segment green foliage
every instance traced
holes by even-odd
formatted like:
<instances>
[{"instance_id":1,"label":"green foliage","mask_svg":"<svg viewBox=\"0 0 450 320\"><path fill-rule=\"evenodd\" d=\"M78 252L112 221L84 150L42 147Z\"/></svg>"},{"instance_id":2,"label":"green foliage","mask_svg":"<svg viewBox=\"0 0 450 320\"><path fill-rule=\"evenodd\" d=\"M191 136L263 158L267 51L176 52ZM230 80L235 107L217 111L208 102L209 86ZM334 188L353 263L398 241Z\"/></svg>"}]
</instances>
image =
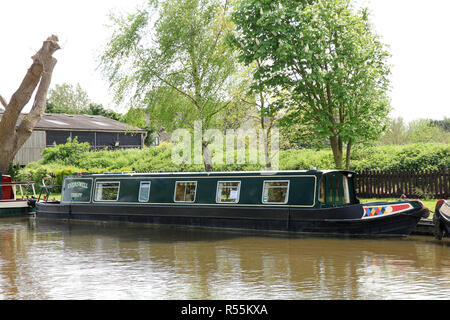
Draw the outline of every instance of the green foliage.
<instances>
[{"instance_id":1,"label":"green foliage","mask_svg":"<svg viewBox=\"0 0 450 320\"><path fill-rule=\"evenodd\" d=\"M442 129L447 132L450 132L450 118L444 117L444 119L442 120L432 120L433 125L434 125Z\"/></svg>"},{"instance_id":2,"label":"green foliage","mask_svg":"<svg viewBox=\"0 0 450 320\"><path fill-rule=\"evenodd\" d=\"M74 172L75 172L79 171L72 167L68 168L67 167L65 168L59 169L54 171L55 179L55 185L62 185L64 175L70 175Z\"/></svg>"},{"instance_id":3,"label":"green foliage","mask_svg":"<svg viewBox=\"0 0 450 320\"><path fill-rule=\"evenodd\" d=\"M70 164L77 165L82 158L83 154L88 152L90 147L88 142L79 143L76 137L73 139L69 137L66 144L57 145L54 143L53 147L47 148L42 152L43 160L44 164L52 162L58 162L64 164Z\"/></svg>"},{"instance_id":4,"label":"green foliage","mask_svg":"<svg viewBox=\"0 0 450 320\"><path fill-rule=\"evenodd\" d=\"M105 109L101 104L92 103L91 102L87 108L88 109L83 110L84 115L85 114L94 115L98 115L106 117L115 120L119 121L123 121L122 116L121 114L113 111L109 109Z\"/></svg>"},{"instance_id":5,"label":"green foliage","mask_svg":"<svg viewBox=\"0 0 450 320\"><path fill-rule=\"evenodd\" d=\"M113 16L113 33L101 57L101 65L105 75L116 93L117 100L122 101L127 100L136 105L146 106L148 115L151 115L153 126L158 128L163 127L168 133L179 128L193 129L195 121L200 120L204 130L211 128L219 128L223 126L222 116L228 112L237 95L242 91L239 78L235 76L238 66L236 56L225 40L231 26L228 19L229 2L220 0L164 0L148 2L147 6L135 13L124 17ZM207 146L208 142L203 140L203 145Z\"/></svg>"},{"instance_id":6,"label":"green foliage","mask_svg":"<svg viewBox=\"0 0 450 320\"><path fill-rule=\"evenodd\" d=\"M88 95L81 87L78 83L76 86L66 83L61 84L56 84L54 88L49 90L47 101L47 112L52 113L78 114L83 112L83 110L87 108L90 102Z\"/></svg>"},{"instance_id":7,"label":"green foliage","mask_svg":"<svg viewBox=\"0 0 450 320\"><path fill-rule=\"evenodd\" d=\"M356 13L349 0L332 0L300 1L278 0L274 1L256 0L242 0L232 16L237 28L233 41L240 49L240 57L244 63L251 64L258 59L263 61L253 76L259 91L271 92L273 97L278 98L274 104L286 110L286 115L280 125L287 126L301 123L303 132L310 133L309 141L322 143L325 137L330 140L335 162L338 167L342 166L343 146L347 143L347 148L357 143L372 140L382 132L390 108L387 93L389 82L387 78L390 71L387 62L389 55L373 30L368 19L367 9Z\"/></svg>"},{"instance_id":8,"label":"green foliage","mask_svg":"<svg viewBox=\"0 0 450 320\"><path fill-rule=\"evenodd\" d=\"M100 104L91 102L86 91L84 91L78 83L75 88L72 84L63 83L62 85L56 84L54 89L50 89L46 104L46 112L49 113L81 114L100 115L119 121L121 121L122 115L113 111L106 109Z\"/></svg>"},{"instance_id":9,"label":"green foliage","mask_svg":"<svg viewBox=\"0 0 450 320\"><path fill-rule=\"evenodd\" d=\"M139 108L131 107L127 112L122 118L122 121L130 125L131 126L147 130L147 135L144 142L145 146L150 146L154 140L153 134L156 130L153 124L149 119L149 117L147 114L147 110L143 108Z\"/></svg>"},{"instance_id":10,"label":"green foliage","mask_svg":"<svg viewBox=\"0 0 450 320\"><path fill-rule=\"evenodd\" d=\"M10 175L13 180L15 180L19 170L20 170L20 164L18 163L15 165L11 162L8 169L7 174Z\"/></svg>"},{"instance_id":11,"label":"green foliage","mask_svg":"<svg viewBox=\"0 0 450 320\"><path fill-rule=\"evenodd\" d=\"M398 117L390 120L386 131L380 139L379 143L384 145L389 144L399 145L419 143L439 143L450 144L450 131L446 131L446 120L439 121L435 120L423 119L418 120L405 124L402 118Z\"/></svg>"},{"instance_id":12,"label":"green foliage","mask_svg":"<svg viewBox=\"0 0 450 320\"><path fill-rule=\"evenodd\" d=\"M372 170L429 170L438 169L443 166L450 167L450 144L434 144L430 143L428 144L393 145L381 146L357 147L352 154L353 161L352 164L354 169L359 170L363 170L367 169Z\"/></svg>"},{"instance_id":13,"label":"green foliage","mask_svg":"<svg viewBox=\"0 0 450 320\"><path fill-rule=\"evenodd\" d=\"M280 158L279 156L280 168L282 170L307 170L315 166L318 169L330 169L335 167L332 154L329 150L325 150L317 151L309 149L301 149L297 150L284 150L280 151Z\"/></svg>"},{"instance_id":14,"label":"green foliage","mask_svg":"<svg viewBox=\"0 0 450 320\"><path fill-rule=\"evenodd\" d=\"M128 149L113 151L90 152L81 148L73 148L74 142L69 141L67 146L58 149L48 148L45 154L51 154L53 160L45 159L28 164L25 168L19 170L18 179L25 180L33 180L40 184L42 177L54 175L56 179L56 184L60 183L64 175L82 171L97 173L108 171L126 171L147 172L170 171L199 171L203 170L203 165L174 164L171 157L172 149L172 144L164 144L160 146L141 149ZM413 144L398 146L373 146L365 147L359 146L352 151L352 170L428 170L439 169L443 166L450 167L450 144ZM280 170L307 170L313 167L322 170L335 168L332 151L328 150L317 151L309 149L300 149L296 150L281 150L279 156ZM239 171L260 170L264 167L259 164L252 164L216 165L215 171ZM68 150L77 150L78 157L66 157Z\"/></svg>"}]
</instances>

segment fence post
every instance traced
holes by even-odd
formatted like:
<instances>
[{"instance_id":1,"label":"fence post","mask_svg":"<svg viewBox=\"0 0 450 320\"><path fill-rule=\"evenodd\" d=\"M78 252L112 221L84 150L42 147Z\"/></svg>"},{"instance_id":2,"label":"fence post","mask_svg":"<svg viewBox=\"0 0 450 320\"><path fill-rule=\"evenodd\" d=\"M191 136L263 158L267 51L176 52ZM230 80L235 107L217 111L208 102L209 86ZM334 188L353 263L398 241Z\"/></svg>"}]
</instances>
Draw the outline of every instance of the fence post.
<instances>
[{"instance_id":1,"label":"fence post","mask_svg":"<svg viewBox=\"0 0 450 320\"><path fill-rule=\"evenodd\" d=\"M443 198L445 199L450 197L449 187L448 178L448 170L446 166L444 164L443 169L443 179L444 191Z\"/></svg>"},{"instance_id":2,"label":"fence post","mask_svg":"<svg viewBox=\"0 0 450 320\"><path fill-rule=\"evenodd\" d=\"M437 170L385 170L387 171L365 169L356 173L357 175L357 192L359 197L367 198L388 197L398 197L404 194L410 198L418 198L419 196L428 195L437 198L446 199L450 197L450 169L445 166Z\"/></svg>"}]
</instances>

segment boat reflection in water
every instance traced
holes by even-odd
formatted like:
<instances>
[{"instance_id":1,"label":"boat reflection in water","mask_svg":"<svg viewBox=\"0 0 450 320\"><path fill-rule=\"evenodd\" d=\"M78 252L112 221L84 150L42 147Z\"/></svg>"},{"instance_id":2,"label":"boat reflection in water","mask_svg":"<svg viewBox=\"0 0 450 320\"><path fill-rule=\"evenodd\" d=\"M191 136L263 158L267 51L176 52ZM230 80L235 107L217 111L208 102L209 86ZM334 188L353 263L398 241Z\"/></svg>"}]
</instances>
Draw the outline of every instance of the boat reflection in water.
<instances>
[{"instance_id":1,"label":"boat reflection in water","mask_svg":"<svg viewBox=\"0 0 450 320\"><path fill-rule=\"evenodd\" d=\"M310 171L242 172L204 172L152 173L146 174L132 173L75 174L64 178L62 189L61 202L38 202L36 206L38 216L68 219L95 220L112 220L177 225L299 233L334 234L361 236L406 236L412 232L421 218L427 217L429 212L420 201L379 202L360 204L355 193L355 172L342 170L328 171L308 170Z\"/></svg>"},{"instance_id":2,"label":"boat reflection in water","mask_svg":"<svg viewBox=\"0 0 450 320\"><path fill-rule=\"evenodd\" d=\"M6 299L244 299L448 299L450 292L450 272L449 241L439 242L430 237L366 239L308 236L288 234L273 236L273 233L223 230L160 225L153 225L113 222L84 222L75 220L67 221L37 217L31 224L25 221L0 224L0 280L0 298Z\"/></svg>"}]
</instances>

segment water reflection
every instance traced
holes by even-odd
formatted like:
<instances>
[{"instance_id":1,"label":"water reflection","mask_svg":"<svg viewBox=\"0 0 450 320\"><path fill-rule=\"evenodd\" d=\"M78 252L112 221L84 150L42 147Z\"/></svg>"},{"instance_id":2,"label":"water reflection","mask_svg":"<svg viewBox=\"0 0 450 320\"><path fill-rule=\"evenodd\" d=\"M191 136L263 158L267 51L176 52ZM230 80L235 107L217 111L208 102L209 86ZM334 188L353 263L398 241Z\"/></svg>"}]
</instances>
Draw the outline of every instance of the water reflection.
<instances>
[{"instance_id":1,"label":"water reflection","mask_svg":"<svg viewBox=\"0 0 450 320\"><path fill-rule=\"evenodd\" d=\"M450 292L450 244L448 240L439 242L427 237L411 237L403 239L360 239L304 237L291 237L258 233L228 232L174 227L116 223L72 222L44 219L28 219L0 219L0 299L378 299L448 299Z\"/></svg>"}]
</instances>

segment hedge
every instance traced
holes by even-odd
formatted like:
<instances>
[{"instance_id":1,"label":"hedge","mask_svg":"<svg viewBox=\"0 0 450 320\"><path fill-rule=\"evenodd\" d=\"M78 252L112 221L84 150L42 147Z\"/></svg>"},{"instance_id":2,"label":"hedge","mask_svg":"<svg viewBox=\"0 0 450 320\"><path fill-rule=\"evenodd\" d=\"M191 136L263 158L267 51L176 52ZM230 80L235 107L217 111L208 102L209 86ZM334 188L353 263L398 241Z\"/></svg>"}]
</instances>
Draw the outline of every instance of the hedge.
<instances>
[{"instance_id":1,"label":"hedge","mask_svg":"<svg viewBox=\"0 0 450 320\"><path fill-rule=\"evenodd\" d=\"M163 144L159 146L140 149L127 149L112 151L107 150L96 152L86 151L85 146L75 141L70 141L70 145L47 148L43 153L43 159L29 164L19 171L17 178L27 180L32 179L40 184L42 177L50 175L55 176L55 183L60 184L64 175L79 171L97 172L110 171L126 171L147 172L170 171L199 171L204 169L202 165L189 164L177 165L172 162L171 154L172 150L170 144ZM358 170L370 169L375 170L429 170L438 169L444 166L450 167L450 144L412 144L410 145L391 145L354 148L352 153L351 170ZM319 169L335 169L331 150L321 150L301 149L299 150L281 150L279 154L279 170L305 170L315 167ZM215 165L215 171L238 171L259 170L264 167L259 164L244 164L224 165Z\"/></svg>"}]
</instances>

